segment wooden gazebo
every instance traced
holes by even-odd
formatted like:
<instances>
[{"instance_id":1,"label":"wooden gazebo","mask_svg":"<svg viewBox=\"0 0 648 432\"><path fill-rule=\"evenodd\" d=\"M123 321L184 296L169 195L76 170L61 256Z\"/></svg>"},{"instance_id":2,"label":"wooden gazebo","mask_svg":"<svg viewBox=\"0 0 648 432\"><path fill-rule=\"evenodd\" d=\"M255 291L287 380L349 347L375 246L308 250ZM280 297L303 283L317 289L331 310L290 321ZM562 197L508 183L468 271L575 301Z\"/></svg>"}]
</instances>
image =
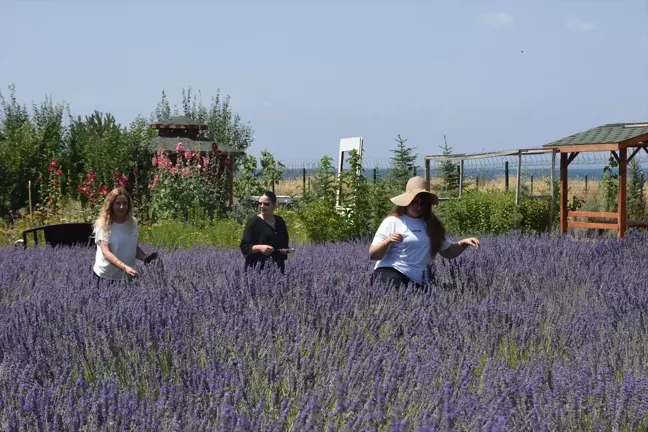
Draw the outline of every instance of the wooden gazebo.
<instances>
[{"instance_id":1,"label":"wooden gazebo","mask_svg":"<svg viewBox=\"0 0 648 432\"><path fill-rule=\"evenodd\" d=\"M604 125L578 133L543 146L546 149L552 149L560 153L560 228L562 233L566 235L569 227L576 228L616 230L619 238L624 235L628 227L648 227L648 222L628 220L627 209L627 165L642 149L648 153L648 122L644 123L621 123ZM608 152L612 154L618 163L618 212L604 212L568 211L568 166L580 153L591 152ZM592 218L613 219L613 222L593 222L573 221L568 218Z\"/></svg>"},{"instance_id":2,"label":"wooden gazebo","mask_svg":"<svg viewBox=\"0 0 648 432\"><path fill-rule=\"evenodd\" d=\"M208 127L205 123L193 120L184 116L173 116L163 120L150 124L150 128L158 131L158 135L149 142L152 149L161 148L167 152L171 161L175 163L177 158L176 146L180 141L183 145L183 149L198 152L204 155L211 153L216 157L216 166L218 170L222 170L227 173L226 185L229 197L229 207L233 205L233 191L235 159L246 153L232 147L215 142L205 137Z\"/></svg>"}]
</instances>

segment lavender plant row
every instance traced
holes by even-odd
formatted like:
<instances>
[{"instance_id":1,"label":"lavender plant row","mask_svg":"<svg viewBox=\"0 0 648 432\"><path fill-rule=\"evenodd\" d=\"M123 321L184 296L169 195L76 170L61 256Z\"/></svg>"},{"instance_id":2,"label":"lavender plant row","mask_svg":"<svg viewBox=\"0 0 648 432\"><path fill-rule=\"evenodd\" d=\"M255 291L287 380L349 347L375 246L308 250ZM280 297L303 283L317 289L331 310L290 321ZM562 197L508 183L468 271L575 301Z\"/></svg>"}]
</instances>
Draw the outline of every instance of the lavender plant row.
<instances>
[{"instance_id":1,"label":"lavender plant row","mask_svg":"<svg viewBox=\"0 0 648 432\"><path fill-rule=\"evenodd\" d=\"M244 272L239 251L204 248L165 251L159 263L143 268L140 281L126 285L96 288L91 272L94 250L45 248L34 250L0 249L0 427L4 430L224 430L231 431L336 430L629 430L648 427L648 379L646 313L648 305L648 237L634 234L622 240L578 241L567 238L510 235L484 239L480 251L470 251L455 262L437 260L438 284L428 295L369 284L371 268L366 243L300 247L288 263L287 274Z\"/></svg>"}]
</instances>

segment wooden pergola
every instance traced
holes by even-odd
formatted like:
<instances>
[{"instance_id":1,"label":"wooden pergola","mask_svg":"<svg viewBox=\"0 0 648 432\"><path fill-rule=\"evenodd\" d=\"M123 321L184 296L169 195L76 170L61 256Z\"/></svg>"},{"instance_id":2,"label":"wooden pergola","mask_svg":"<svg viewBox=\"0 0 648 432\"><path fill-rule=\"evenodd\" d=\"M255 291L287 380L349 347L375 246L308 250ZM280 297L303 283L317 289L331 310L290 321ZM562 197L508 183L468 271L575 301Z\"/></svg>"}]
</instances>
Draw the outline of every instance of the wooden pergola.
<instances>
[{"instance_id":1,"label":"wooden pergola","mask_svg":"<svg viewBox=\"0 0 648 432\"><path fill-rule=\"evenodd\" d=\"M648 122L644 123L621 123L604 125L581 132L543 146L546 149L552 149L560 154L560 230L565 235L570 227L575 228L617 230L618 237L623 237L628 227L648 227L648 222L628 220L627 209L627 165L642 149L648 153ZM568 166L580 153L591 152L608 152L609 150L618 163L618 212L604 212L568 211ZM592 218L613 219L613 222L587 222L570 220L570 218Z\"/></svg>"}]
</instances>

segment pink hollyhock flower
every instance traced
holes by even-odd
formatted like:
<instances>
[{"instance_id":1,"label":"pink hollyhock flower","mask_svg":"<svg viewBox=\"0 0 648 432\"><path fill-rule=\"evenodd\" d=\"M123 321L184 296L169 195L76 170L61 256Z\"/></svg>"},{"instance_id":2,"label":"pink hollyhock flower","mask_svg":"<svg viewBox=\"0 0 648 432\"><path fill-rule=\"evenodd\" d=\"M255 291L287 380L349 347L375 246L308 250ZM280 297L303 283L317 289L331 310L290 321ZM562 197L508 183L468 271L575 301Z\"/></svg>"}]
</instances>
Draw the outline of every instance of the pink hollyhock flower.
<instances>
[{"instance_id":1,"label":"pink hollyhock flower","mask_svg":"<svg viewBox=\"0 0 648 432\"><path fill-rule=\"evenodd\" d=\"M171 167L169 171L172 175L175 175L177 172L177 168L175 167Z\"/></svg>"},{"instance_id":2,"label":"pink hollyhock flower","mask_svg":"<svg viewBox=\"0 0 648 432\"><path fill-rule=\"evenodd\" d=\"M58 169L55 174L58 176L62 176L63 175L63 171L60 169Z\"/></svg>"},{"instance_id":3,"label":"pink hollyhock flower","mask_svg":"<svg viewBox=\"0 0 648 432\"><path fill-rule=\"evenodd\" d=\"M179 153L183 151L183 146L182 142L178 142L176 146L176 152L178 152Z\"/></svg>"},{"instance_id":4,"label":"pink hollyhock flower","mask_svg":"<svg viewBox=\"0 0 648 432\"><path fill-rule=\"evenodd\" d=\"M192 156L192 154L190 150L186 150L184 154L184 158L187 160L190 160Z\"/></svg>"},{"instance_id":5,"label":"pink hollyhock flower","mask_svg":"<svg viewBox=\"0 0 648 432\"><path fill-rule=\"evenodd\" d=\"M183 168L182 167L181 173L183 177L188 177L190 174L190 169L187 167Z\"/></svg>"},{"instance_id":6,"label":"pink hollyhock flower","mask_svg":"<svg viewBox=\"0 0 648 432\"><path fill-rule=\"evenodd\" d=\"M152 166L155 167L157 166L157 159L158 158L154 157L152 159Z\"/></svg>"}]
</instances>

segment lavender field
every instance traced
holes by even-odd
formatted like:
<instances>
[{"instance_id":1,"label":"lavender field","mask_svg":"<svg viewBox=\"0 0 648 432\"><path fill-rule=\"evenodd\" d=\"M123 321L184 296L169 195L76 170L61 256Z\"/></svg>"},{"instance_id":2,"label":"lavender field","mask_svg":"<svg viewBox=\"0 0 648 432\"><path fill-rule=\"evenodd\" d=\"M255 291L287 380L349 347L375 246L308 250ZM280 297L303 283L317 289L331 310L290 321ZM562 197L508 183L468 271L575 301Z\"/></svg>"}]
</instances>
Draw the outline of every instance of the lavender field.
<instances>
[{"instance_id":1,"label":"lavender field","mask_svg":"<svg viewBox=\"0 0 648 432\"><path fill-rule=\"evenodd\" d=\"M645 430L648 426L648 333L646 329L648 301L648 236L633 235L622 240L578 241L568 238L509 235L483 239L481 251L469 251L455 262L437 260L439 285L427 295L369 286L370 265L366 243L300 247L288 264L287 274L241 274L242 258L237 250L202 249L163 251L161 261L142 269L142 279L133 284L97 289L91 275L94 250L0 249L0 429L5 430L219 430L230 431L339 430L353 431L430 430Z\"/></svg>"}]
</instances>

